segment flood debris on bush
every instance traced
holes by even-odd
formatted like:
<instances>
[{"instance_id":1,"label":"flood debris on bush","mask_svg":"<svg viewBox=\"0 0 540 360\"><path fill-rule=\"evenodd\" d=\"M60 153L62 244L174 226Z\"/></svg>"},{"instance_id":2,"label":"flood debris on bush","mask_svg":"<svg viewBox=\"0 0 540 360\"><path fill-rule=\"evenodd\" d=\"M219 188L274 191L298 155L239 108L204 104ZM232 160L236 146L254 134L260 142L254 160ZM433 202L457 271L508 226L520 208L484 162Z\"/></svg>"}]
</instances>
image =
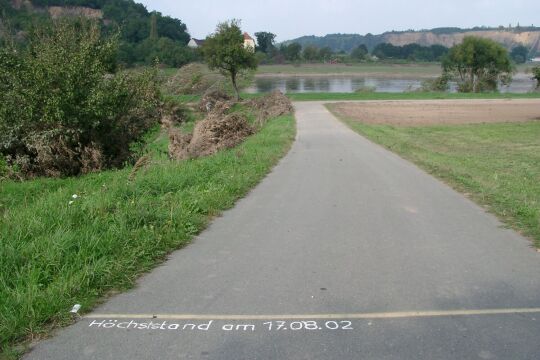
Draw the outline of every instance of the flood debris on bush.
<instances>
[{"instance_id":1,"label":"flood debris on bush","mask_svg":"<svg viewBox=\"0 0 540 360\"><path fill-rule=\"evenodd\" d=\"M164 84L163 88L164 92L174 95L201 95L209 91L216 90L223 91L232 90L232 86L231 81L218 72L209 70L207 66L202 64L192 63L182 67ZM239 74L238 81L240 87L248 86L253 78L253 72L247 72Z\"/></svg>"},{"instance_id":2,"label":"flood debris on bush","mask_svg":"<svg viewBox=\"0 0 540 360\"><path fill-rule=\"evenodd\" d=\"M220 150L234 147L242 142L246 138L256 132L268 119L283 115L290 114L293 110L290 100L280 92L275 92L260 98L242 102L256 117L256 125L250 124L246 115L238 112L230 112L236 103L225 93L218 91L211 91L204 95L199 104L199 109L207 114L204 120L197 123L192 134L183 133L180 129L168 125L169 143L169 156L173 159L180 160L211 155Z\"/></svg>"},{"instance_id":3,"label":"flood debris on bush","mask_svg":"<svg viewBox=\"0 0 540 360\"><path fill-rule=\"evenodd\" d=\"M36 31L28 35L28 46L20 48L8 42L0 50L0 165L0 173L17 173L26 178L37 176L73 176L110 168L120 167L133 160L131 148L132 144L142 140L144 136L160 120L160 94L154 70L138 73L119 72L116 65L117 37L104 37L97 23L89 20L81 19L73 20L65 19L53 22L46 31Z\"/></svg>"},{"instance_id":4,"label":"flood debris on bush","mask_svg":"<svg viewBox=\"0 0 540 360\"><path fill-rule=\"evenodd\" d=\"M252 108L257 111L257 121L259 126L262 126L268 119L292 113L293 111L293 107L291 102L284 94L279 91L274 91L268 95L250 100L245 103Z\"/></svg>"},{"instance_id":5,"label":"flood debris on bush","mask_svg":"<svg viewBox=\"0 0 540 360\"><path fill-rule=\"evenodd\" d=\"M184 66L179 69L176 74L167 81L164 86L165 91L172 94L178 94L193 95L202 94L214 85L215 85L218 80L218 75L211 73L205 70L205 65L193 63Z\"/></svg>"},{"instance_id":6,"label":"flood debris on bush","mask_svg":"<svg viewBox=\"0 0 540 360\"><path fill-rule=\"evenodd\" d=\"M232 101L232 97L225 92L221 90L211 89L204 94L201 99L198 106L200 111L204 112L208 112L212 111L217 103L228 103Z\"/></svg>"}]
</instances>

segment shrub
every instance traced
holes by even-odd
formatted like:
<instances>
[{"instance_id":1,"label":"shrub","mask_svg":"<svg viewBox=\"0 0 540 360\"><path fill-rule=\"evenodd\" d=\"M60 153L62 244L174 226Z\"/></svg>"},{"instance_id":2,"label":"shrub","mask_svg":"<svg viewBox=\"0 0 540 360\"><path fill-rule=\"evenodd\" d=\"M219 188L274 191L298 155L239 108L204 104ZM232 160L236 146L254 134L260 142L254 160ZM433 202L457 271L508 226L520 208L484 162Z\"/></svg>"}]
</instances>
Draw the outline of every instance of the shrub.
<instances>
[{"instance_id":1,"label":"shrub","mask_svg":"<svg viewBox=\"0 0 540 360\"><path fill-rule=\"evenodd\" d=\"M156 71L116 73L117 36L103 38L98 24L89 20L79 19L58 21L34 31L28 36L27 45L22 48L11 44L0 49L0 153L10 166L14 165L26 175L66 176L89 172L104 168L120 166L130 159L129 145L137 140L159 120L159 91L155 79Z\"/></svg>"},{"instance_id":2,"label":"shrub","mask_svg":"<svg viewBox=\"0 0 540 360\"><path fill-rule=\"evenodd\" d=\"M533 66L532 72L533 76L533 80L536 80L536 89L539 89L540 87L540 66L535 66L534 68Z\"/></svg>"},{"instance_id":3,"label":"shrub","mask_svg":"<svg viewBox=\"0 0 540 360\"><path fill-rule=\"evenodd\" d=\"M450 79L448 75L444 72L442 75L434 79L428 79L423 81L421 85L421 91L426 92L444 92L448 91L450 87L449 83Z\"/></svg>"},{"instance_id":4,"label":"shrub","mask_svg":"<svg viewBox=\"0 0 540 360\"><path fill-rule=\"evenodd\" d=\"M448 78L457 81L458 92L474 92L497 91L499 82L503 85L508 85L512 80L512 75L514 70L510 61L507 50L501 45L492 40L470 36L466 36L462 43L453 47L443 61L443 72Z\"/></svg>"}]
</instances>

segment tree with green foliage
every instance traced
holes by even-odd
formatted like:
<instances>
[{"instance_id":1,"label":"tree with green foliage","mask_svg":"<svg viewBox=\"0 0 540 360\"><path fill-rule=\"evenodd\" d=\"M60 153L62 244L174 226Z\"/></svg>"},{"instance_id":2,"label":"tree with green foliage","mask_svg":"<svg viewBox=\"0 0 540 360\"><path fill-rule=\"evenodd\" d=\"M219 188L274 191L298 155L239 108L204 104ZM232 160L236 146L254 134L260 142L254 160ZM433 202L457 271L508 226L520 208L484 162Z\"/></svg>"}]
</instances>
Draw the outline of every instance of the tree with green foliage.
<instances>
[{"instance_id":1,"label":"tree with green foliage","mask_svg":"<svg viewBox=\"0 0 540 360\"><path fill-rule=\"evenodd\" d=\"M535 79L537 83L536 85L536 89L540 89L540 66L534 66L532 70L533 77L532 78L534 81Z\"/></svg>"},{"instance_id":2,"label":"tree with green foliage","mask_svg":"<svg viewBox=\"0 0 540 360\"><path fill-rule=\"evenodd\" d=\"M159 11L149 12L143 4L137 3L133 0L32 0L32 4L37 7L52 6L81 6L102 10L104 19L99 24L103 34L113 34L119 31L120 35L120 58L124 65L130 66L139 64L152 65L155 59L159 58L163 63L169 66L180 66L186 64L178 62L180 52L189 53L188 49L180 49L186 46L190 38L186 25L181 20L162 15ZM24 6L18 9L13 7L10 0L0 0L0 14L10 25L14 33L31 31L32 27L46 24L52 22L48 12L39 11L35 8ZM156 42L173 44L169 40L174 41L172 51L176 55L172 56L163 51L155 52L158 47L144 44L149 38ZM174 63L165 62L165 59L175 59Z\"/></svg>"},{"instance_id":3,"label":"tree with green foliage","mask_svg":"<svg viewBox=\"0 0 540 360\"><path fill-rule=\"evenodd\" d=\"M149 38L153 40L155 40L158 38L157 21L157 17L156 13L152 13L151 17L150 18L150 33Z\"/></svg>"},{"instance_id":4,"label":"tree with green foliage","mask_svg":"<svg viewBox=\"0 0 540 360\"><path fill-rule=\"evenodd\" d=\"M274 49L275 48L274 44L276 36L276 35L270 32L257 32L253 35L255 35L257 42L257 46L256 50L262 52L266 54L270 54Z\"/></svg>"},{"instance_id":5,"label":"tree with green foliage","mask_svg":"<svg viewBox=\"0 0 540 360\"><path fill-rule=\"evenodd\" d=\"M244 47L244 40L239 21L234 19L230 21L218 24L215 33L209 36L202 47L202 51L209 68L213 70L217 69L225 76L229 76L235 92L236 100L240 99L239 89L237 83L237 76L242 72L248 70L255 70L257 67L257 61L254 52Z\"/></svg>"},{"instance_id":6,"label":"tree with green foliage","mask_svg":"<svg viewBox=\"0 0 540 360\"><path fill-rule=\"evenodd\" d=\"M319 50L319 58L324 61L329 61L332 57L334 54L334 53L330 47L326 46Z\"/></svg>"},{"instance_id":7,"label":"tree with green foliage","mask_svg":"<svg viewBox=\"0 0 540 360\"><path fill-rule=\"evenodd\" d=\"M466 36L462 43L451 48L442 65L444 74L458 83L458 90L461 92L471 92L496 91L498 87L499 82L505 85L509 84L512 78L513 68L507 50L502 46L492 40L470 36Z\"/></svg>"},{"instance_id":8,"label":"tree with green foliage","mask_svg":"<svg viewBox=\"0 0 540 360\"><path fill-rule=\"evenodd\" d=\"M311 62L315 61L319 59L319 49L316 47L311 45L307 45L303 50L302 55L305 61L310 62Z\"/></svg>"},{"instance_id":9,"label":"tree with green foliage","mask_svg":"<svg viewBox=\"0 0 540 360\"><path fill-rule=\"evenodd\" d=\"M367 45L361 44L352 51L351 56L354 59L358 61L361 61L366 59L369 52L366 46Z\"/></svg>"},{"instance_id":10,"label":"tree with green foliage","mask_svg":"<svg viewBox=\"0 0 540 360\"><path fill-rule=\"evenodd\" d=\"M511 50L510 56L515 63L520 64L524 63L526 62L528 58L529 50L526 46L522 45L518 45Z\"/></svg>"},{"instance_id":11,"label":"tree with green foliage","mask_svg":"<svg viewBox=\"0 0 540 360\"><path fill-rule=\"evenodd\" d=\"M294 62L300 60L301 56L302 46L298 43L292 43L284 46L283 43L280 50L283 55L284 55L286 60Z\"/></svg>"}]
</instances>

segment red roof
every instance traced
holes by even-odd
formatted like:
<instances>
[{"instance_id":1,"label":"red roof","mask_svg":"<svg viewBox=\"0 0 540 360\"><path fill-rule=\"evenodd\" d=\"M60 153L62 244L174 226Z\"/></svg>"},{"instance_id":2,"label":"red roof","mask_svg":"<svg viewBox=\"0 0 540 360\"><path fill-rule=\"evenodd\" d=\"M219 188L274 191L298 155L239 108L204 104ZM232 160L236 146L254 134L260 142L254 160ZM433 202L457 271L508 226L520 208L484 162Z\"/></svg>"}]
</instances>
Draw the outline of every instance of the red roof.
<instances>
[{"instance_id":1,"label":"red roof","mask_svg":"<svg viewBox=\"0 0 540 360\"><path fill-rule=\"evenodd\" d=\"M244 39L245 40L255 40L246 32L243 33Z\"/></svg>"}]
</instances>

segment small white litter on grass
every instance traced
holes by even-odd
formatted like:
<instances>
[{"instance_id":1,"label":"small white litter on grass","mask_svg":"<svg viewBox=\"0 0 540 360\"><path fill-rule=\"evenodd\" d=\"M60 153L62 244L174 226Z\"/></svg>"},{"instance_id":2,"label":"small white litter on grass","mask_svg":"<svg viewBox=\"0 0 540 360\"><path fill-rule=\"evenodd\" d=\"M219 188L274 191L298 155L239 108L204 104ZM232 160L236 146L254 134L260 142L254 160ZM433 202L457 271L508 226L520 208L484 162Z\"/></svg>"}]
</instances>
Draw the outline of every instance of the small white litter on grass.
<instances>
[{"instance_id":1,"label":"small white litter on grass","mask_svg":"<svg viewBox=\"0 0 540 360\"><path fill-rule=\"evenodd\" d=\"M73 314L78 314L78 312L81 308L81 305L79 304L75 304L71 310L70 313Z\"/></svg>"}]
</instances>

